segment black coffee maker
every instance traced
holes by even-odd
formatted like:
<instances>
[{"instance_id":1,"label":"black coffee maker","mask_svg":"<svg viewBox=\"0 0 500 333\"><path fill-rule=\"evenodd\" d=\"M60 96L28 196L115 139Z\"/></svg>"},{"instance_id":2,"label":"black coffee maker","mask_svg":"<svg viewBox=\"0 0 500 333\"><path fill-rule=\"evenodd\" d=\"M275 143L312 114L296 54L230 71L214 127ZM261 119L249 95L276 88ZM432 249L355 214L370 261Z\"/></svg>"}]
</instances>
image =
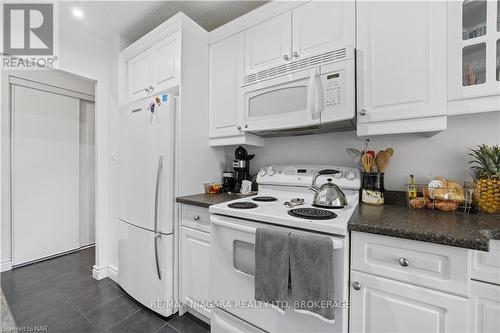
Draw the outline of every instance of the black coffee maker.
<instances>
[{"instance_id":1,"label":"black coffee maker","mask_svg":"<svg viewBox=\"0 0 500 333\"><path fill-rule=\"evenodd\" d=\"M243 180L251 180L250 171L250 161L254 158L255 154L249 155L246 149L240 146L235 150L235 159L233 160L234 178L235 185L234 188L234 192L239 193L241 189L241 184Z\"/></svg>"}]
</instances>

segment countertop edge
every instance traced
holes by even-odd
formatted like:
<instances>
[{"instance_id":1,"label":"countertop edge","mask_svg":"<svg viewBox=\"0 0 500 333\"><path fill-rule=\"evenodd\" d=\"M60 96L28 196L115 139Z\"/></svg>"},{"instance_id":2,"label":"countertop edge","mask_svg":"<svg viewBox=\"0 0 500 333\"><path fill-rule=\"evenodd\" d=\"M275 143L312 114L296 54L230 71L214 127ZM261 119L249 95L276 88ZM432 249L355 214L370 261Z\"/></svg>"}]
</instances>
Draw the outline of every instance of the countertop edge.
<instances>
[{"instance_id":1,"label":"countertop edge","mask_svg":"<svg viewBox=\"0 0 500 333\"><path fill-rule=\"evenodd\" d=\"M470 239L455 237L449 237L442 235L437 235L433 233L421 231L423 232L405 231L400 229L392 228L370 224L364 224L360 223L352 224L348 223L348 231L355 231L381 235L383 236L394 237L418 241L467 249L483 251L489 252L489 244L490 238L485 237L482 239Z\"/></svg>"}]
</instances>

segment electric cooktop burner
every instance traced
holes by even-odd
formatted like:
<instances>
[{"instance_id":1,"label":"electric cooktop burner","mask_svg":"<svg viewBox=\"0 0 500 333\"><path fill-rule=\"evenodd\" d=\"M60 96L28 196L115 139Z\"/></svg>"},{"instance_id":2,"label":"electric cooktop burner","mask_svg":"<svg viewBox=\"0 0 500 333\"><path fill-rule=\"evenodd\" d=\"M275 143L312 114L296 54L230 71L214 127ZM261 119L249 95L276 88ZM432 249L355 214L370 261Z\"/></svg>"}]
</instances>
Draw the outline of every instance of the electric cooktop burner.
<instances>
[{"instance_id":1,"label":"electric cooktop burner","mask_svg":"<svg viewBox=\"0 0 500 333\"><path fill-rule=\"evenodd\" d=\"M228 205L229 208L242 209L252 209L258 207L258 205L254 203L250 202L245 202L241 201L243 202L237 202L229 204Z\"/></svg>"},{"instance_id":2,"label":"electric cooktop burner","mask_svg":"<svg viewBox=\"0 0 500 333\"><path fill-rule=\"evenodd\" d=\"M338 216L334 213L330 211L321 209L311 208L297 208L289 210L288 209L288 214L292 216L305 219L316 220L324 220L333 219L337 217Z\"/></svg>"},{"instance_id":3,"label":"electric cooktop burner","mask_svg":"<svg viewBox=\"0 0 500 333\"><path fill-rule=\"evenodd\" d=\"M274 197L270 196L257 196L259 197L255 197L251 200L255 201L260 202L270 202L277 201L278 199Z\"/></svg>"}]
</instances>

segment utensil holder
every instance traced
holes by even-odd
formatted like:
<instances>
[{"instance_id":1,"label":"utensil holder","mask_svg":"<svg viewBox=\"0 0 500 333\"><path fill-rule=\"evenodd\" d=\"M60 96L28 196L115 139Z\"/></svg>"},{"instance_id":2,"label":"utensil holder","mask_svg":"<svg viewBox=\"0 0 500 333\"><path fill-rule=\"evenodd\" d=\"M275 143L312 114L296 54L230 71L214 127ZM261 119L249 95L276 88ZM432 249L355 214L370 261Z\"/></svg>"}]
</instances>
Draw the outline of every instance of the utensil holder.
<instances>
[{"instance_id":1,"label":"utensil holder","mask_svg":"<svg viewBox=\"0 0 500 333\"><path fill-rule=\"evenodd\" d=\"M370 173L362 172L362 188L361 201L366 204L373 205L384 205L384 173Z\"/></svg>"}]
</instances>

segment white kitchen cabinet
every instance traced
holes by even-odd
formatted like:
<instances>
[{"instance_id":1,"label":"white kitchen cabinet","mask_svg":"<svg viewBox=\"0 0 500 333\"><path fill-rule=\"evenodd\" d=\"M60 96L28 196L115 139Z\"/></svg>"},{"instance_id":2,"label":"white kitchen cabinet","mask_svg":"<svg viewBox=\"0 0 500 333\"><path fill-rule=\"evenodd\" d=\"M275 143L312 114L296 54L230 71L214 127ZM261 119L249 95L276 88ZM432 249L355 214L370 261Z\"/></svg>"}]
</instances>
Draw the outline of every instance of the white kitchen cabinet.
<instances>
[{"instance_id":1,"label":"white kitchen cabinet","mask_svg":"<svg viewBox=\"0 0 500 333\"><path fill-rule=\"evenodd\" d=\"M245 74L247 75L272 67L283 64L287 61L291 59L291 12L289 11L252 27L248 29L244 32L245 36Z\"/></svg>"},{"instance_id":2,"label":"white kitchen cabinet","mask_svg":"<svg viewBox=\"0 0 500 333\"><path fill-rule=\"evenodd\" d=\"M128 84L128 97L129 101L140 99L149 95L149 86L150 60L150 50L148 49L127 60Z\"/></svg>"},{"instance_id":3,"label":"white kitchen cabinet","mask_svg":"<svg viewBox=\"0 0 500 333\"><path fill-rule=\"evenodd\" d=\"M410 1L398 2L364 1L357 3L357 75L358 135L370 135L444 130L446 126L447 101L446 90L446 19L446 1Z\"/></svg>"},{"instance_id":4,"label":"white kitchen cabinet","mask_svg":"<svg viewBox=\"0 0 500 333\"><path fill-rule=\"evenodd\" d=\"M244 144L251 145L262 146L264 140L249 133L242 132L243 102L243 98L241 89L244 73L244 33L242 32L210 45L209 52L209 133L211 146Z\"/></svg>"},{"instance_id":5,"label":"white kitchen cabinet","mask_svg":"<svg viewBox=\"0 0 500 333\"><path fill-rule=\"evenodd\" d=\"M151 93L160 92L165 90L176 84L177 73L180 71L180 35L177 33L170 36L161 42L151 48L151 71L150 78L152 89Z\"/></svg>"},{"instance_id":6,"label":"white kitchen cabinet","mask_svg":"<svg viewBox=\"0 0 500 333\"><path fill-rule=\"evenodd\" d=\"M500 240L490 240L488 252L482 251L473 251L472 258L472 279L486 282L499 285L500 287Z\"/></svg>"},{"instance_id":7,"label":"white kitchen cabinet","mask_svg":"<svg viewBox=\"0 0 500 333\"><path fill-rule=\"evenodd\" d=\"M449 114L461 114L477 112L496 111L500 110L500 1L496 0L481 1L477 0L470 0L466 1L448 1L448 84Z\"/></svg>"},{"instance_id":8,"label":"white kitchen cabinet","mask_svg":"<svg viewBox=\"0 0 500 333\"><path fill-rule=\"evenodd\" d=\"M355 271L351 271L351 294L350 327L351 332L437 332L446 333L467 332L468 324L468 299L435 291Z\"/></svg>"},{"instance_id":9,"label":"white kitchen cabinet","mask_svg":"<svg viewBox=\"0 0 500 333\"><path fill-rule=\"evenodd\" d=\"M174 86L178 85L178 74L180 71L180 31L171 35L149 48L133 56L126 60L128 77L127 86L128 101L130 102L162 92Z\"/></svg>"},{"instance_id":10,"label":"white kitchen cabinet","mask_svg":"<svg viewBox=\"0 0 500 333\"><path fill-rule=\"evenodd\" d=\"M203 302L210 301L209 285L209 272L210 234L205 232L186 227L181 227L181 236L180 281L181 285L180 296L182 301L188 306L210 318L210 309L203 306Z\"/></svg>"},{"instance_id":11,"label":"white kitchen cabinet","mask_svg":"<svg viewBox=\"0 0 500 333\"><path fill-rule=\"evenodd\" d=\"M500 286L491 284L473 281L472 284L472 289L470 313L470 333L495 333L500 332Z\"/></svg>"},{"instance_id":12,"label":"white kitchen cabinet","mask_svg":"<svg viewBox=\"0 0 500 333\"><path fill-rule=\"evenodd\" d=\"M308 57L330 51L341 45L353 44L355 37L355 1L311 1L292 10L292 60L307 58Z\"/></svg>"},{"instance_id":13,"label":"white kitchen cabinet","mask_svg":"<svg viewBox=\"0 0 500 333\"><path fill-rule=\"evenodd\" d=\"M242 135L240 117L243 104L240 97L240 88L243 80L244 34L240 33L211 45L209 49L209 87L210 137L220 137Z\"/></svg>"},{"instance_id":14,"label":"white kitchen cabinet","mask_svg":"<svg viewBox=\"0 0 500 333\"><path fill-rule=\"evenodd\" d=\"M182 204L180 208L180 274L179 278L180 290L180 300L188 307L195 310L194 314L202 314L206 321L210 316L210 309L204 306L204 303L210 300L209 286L210 276L209 258L210 248L210 215L207 208Z\"/></svg>"}]
</instances>

